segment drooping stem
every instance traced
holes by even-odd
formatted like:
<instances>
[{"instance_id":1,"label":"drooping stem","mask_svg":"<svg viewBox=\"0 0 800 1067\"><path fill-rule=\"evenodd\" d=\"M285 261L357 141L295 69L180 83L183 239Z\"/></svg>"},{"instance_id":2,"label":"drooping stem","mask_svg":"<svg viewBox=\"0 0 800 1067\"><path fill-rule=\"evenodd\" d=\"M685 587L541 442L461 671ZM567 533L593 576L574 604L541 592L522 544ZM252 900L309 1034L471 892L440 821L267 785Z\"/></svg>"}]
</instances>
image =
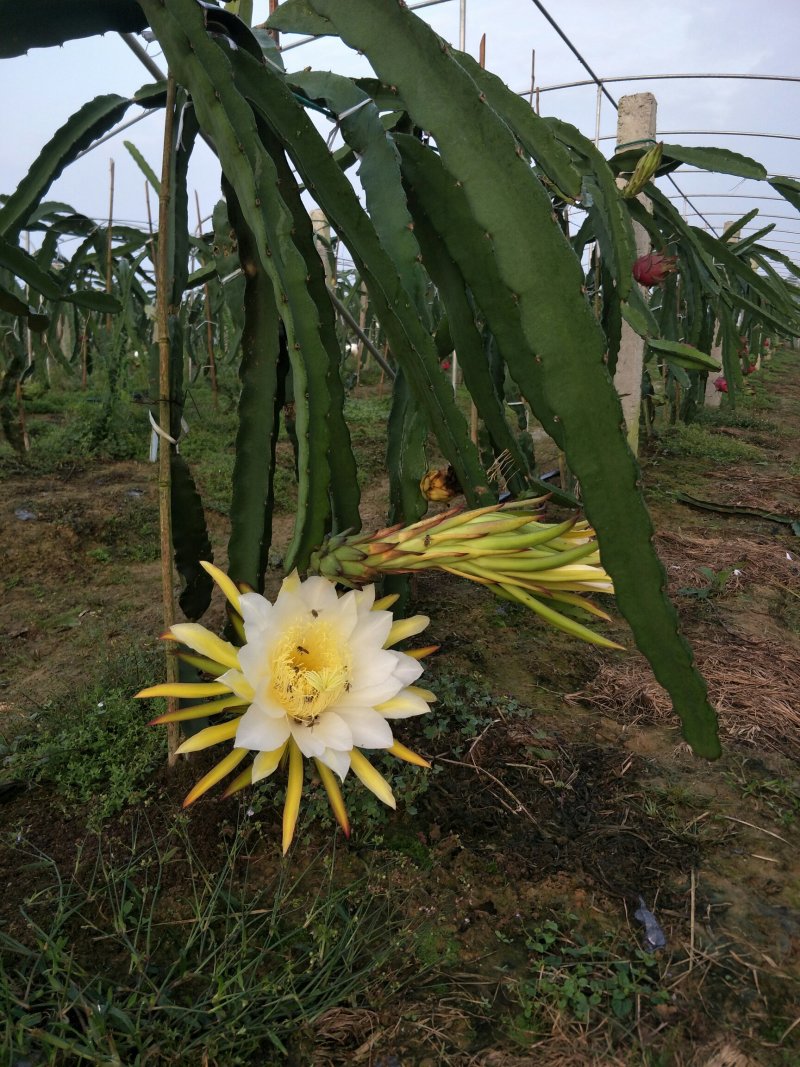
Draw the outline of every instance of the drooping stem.
<instances>
[{"instance_id":1,"label":"drooping stem","mask_svg":"<svg viewBox=\"0 0 800 1067\"><path fill-rule=\"evenodd\" d=\"M173 131L176 94L176 84L173 75L168 75L161 184L159 198L158 242L156 272L156 326L159 355L159 413L158 486L163 617L166 631L175 621L175 610L172 557L170 441L170 347L169 328L170 266L169 262L173 157L174 148ZM168 725L168 763L171 767L176 762L179 739L179 727L176 722ZM168 651L166 657L166 679L172 685L178 680L178 660ZM177 711L177 699L172 697L167 699L169 713Z\"/></svg>"}]
</instances>

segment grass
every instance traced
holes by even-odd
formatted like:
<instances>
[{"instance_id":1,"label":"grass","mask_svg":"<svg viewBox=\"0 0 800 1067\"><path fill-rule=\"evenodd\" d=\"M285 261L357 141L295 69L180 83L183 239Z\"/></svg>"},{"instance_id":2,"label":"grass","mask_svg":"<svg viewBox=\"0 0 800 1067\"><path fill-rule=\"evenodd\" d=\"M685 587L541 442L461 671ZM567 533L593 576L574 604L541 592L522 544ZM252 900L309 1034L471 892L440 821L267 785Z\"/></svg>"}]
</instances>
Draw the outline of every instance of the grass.
<instances>
[{"instance_id":1,"label":"grass","mask_svg":"<svg viewBox=\"0 0 800 1067\"><path fill-rule=\"evenodd\" d=\"M248 880L246 855L253 846L251 828L240 822L218 865L201 861L179 817L164 834L143 817L132 826L129 840L112 848L101 841L85 842L67 878L49 858L23 840L17 845L20 865L37 865L46 873L45 885L21 901L12 931L0 930L0 1059L5 1063L121 1065L125 1067L155 1063L194 1063L230 1067L282 1063L321 1014L337 1004L376 1000L397 989L401 975L389 961L407 932L407 923L396 916L385 894L370 889L370 871L343 888L335 885L333 855L320 856L305 870L293 875L285 864L266 882ZM96 966L100 949L104 967Z\"/></svg>"},{"instance_id":2,"label":"grass","mask_svg":"<svg viewBox=\"0 0 800 1067\"><path fill-rule=\"evenodd\" d=\"M758 433L780 435L787 433L775 422L764 418L740 405L735 408L728 406L715 409L707 408L698 413L695 423L701 426L718 426L752 430Z\"/></svg>"},{"instance_id":3,"label":"grass","mask_svg":"<svg viewBox=\"0 0 800 1067\"><path fill-rule=\"evenodd\" d=\"M110 662L104 672L85 689L45 704L36 715L27 720L25 729L0 741L0 754L5 768L0 779L51 785L65 804L82 806L89 829L97 829L108 819L129 806L141 803L152 793L153 772L165 761L165 742L162 732L146 727L147 715L141 703L132 699L132 694L153 680L161 668L162 654L133 652Z\"/></svg>"},{"instance_id":4,"label":"grass","mask_svg":"<svg viewBox=\"0 0 800 1067\"><path fill-rule=\"evenodd\" d=\"M793 826L800 820L800 781L786 778L767 769L759 762L755 762L746 758L738 758L732 765L726 776L727 780L738 789L742 797L752 804L754 813L767 817L776 823L786 828Z\"/></svg>"},{"instance_id":5,"label":"grass","mask_svg":"<svg viewBox=\"0 0 800 1067\"><path fill-rule=\"evenodd\" d=\"M7 775L49 785L70 809L83 808L90 828L103 834L85 839L70 870L18 834L13 845L20 871L38 872L18 907L8 900L0 933L0 1062L119 1065L196 1062L229 1067L283 1062L315 1044L314 1021L331 1008L379 1005L413 979L418 996L426 970L456 966L460 948L443 915L444 926L401 904L394 888L398 870L431 870L432 854L411 827L401 823L357 783L349 782L348 800L356 833L345 861L345 886L331 846L309 868L292 876L289 865L271 862L272 876L248 875L254 855L276 852L275 840L263 838L258 812L281 803L273 787L249 795L238 807L238 822L197 854L198 833L182 814L148 805L155 769L163 763L163 734L143 726L147 715L129 694L158 671L157 656L120 659L76 704L73 699L44 706L31 729L6 746ZM477 680L436 671L432 682L442 700L423 734L437 749L460 752L499 714L519 714L516 700L496 697ZM387 758L400 807L411 817L415 800L429 788L428 773ZM355 857L362 844L380 848L390 868L353 874ZM328 818L326 801L312 790L303 803L303 827ZM107 821L125 808L130 814L110 827Z\"/></svg>"},{"instance_id":6,"label":"grass","mask_svg":"<svg viewBox=\"0 0 800 1067\"><path fill-rule=\"evenodd\" d=\"M754 463L763 462L766 458L763 450L754 445L736 439L713 433L701 425L695 423L688 425L677 425L666 430L660 438L660 449L663 454L674 457L691 457L716 462L721 464L738 463Z\"/></svg>"}]
</instances>

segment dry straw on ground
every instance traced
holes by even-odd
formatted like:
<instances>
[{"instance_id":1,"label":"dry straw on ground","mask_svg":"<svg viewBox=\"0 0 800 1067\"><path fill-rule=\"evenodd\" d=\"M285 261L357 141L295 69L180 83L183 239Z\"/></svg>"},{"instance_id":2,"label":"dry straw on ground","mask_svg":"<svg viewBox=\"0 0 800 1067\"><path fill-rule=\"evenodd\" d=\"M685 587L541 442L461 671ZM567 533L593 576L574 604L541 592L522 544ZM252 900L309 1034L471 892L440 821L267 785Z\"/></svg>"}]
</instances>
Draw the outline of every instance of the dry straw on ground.
<instances>
[{"instance_id":1,"label":"dry straw on ground","mask_svg":"<svg viewBox=\"0 0 800 1067\"><path fill-rule=\"evenodd\" d=\"M792 544L790 539L766 534L758 536L732 534L722 537L680 532L659 534L656 541L658 551L667 571L670 589L673 593L678 589L696 587L706 582L699 568L704 565L717 573L726 570L739 570L741 575L729 575L725 591L733 591L747 584L770 586L796 591L800 590L800 540L796 552L784 546Z\"/></svg>"},{"instance_id":2,"label":"dry straw on ground","mask_svg":"<svg viewBox=\"0 0 800 1067\"><path fill-rule=\"evenodd\" d=\"M700 600L681 599L679 589L696 593L709 586L709 579L699 568L707 567L717 575L728 572L708 603L719 609L713 626L699 613L689 611L683 627L692 645L698 667L708 683L710 700L719 713L722 730L726 736L800 758L800 641L772 622L770 612L781 596L800 597L800 549L795 553L784 546L791 541L771 535L714 537L684 531L659 534L656 543L668 575L669 591L680 607L700 604ZM594 679L582 690L567 697L568 702L589 704L614 717L629 721L674 722L674 716L668 694L657 684L644 658L634 653L616 659L604 658ZM763 603L763 628L757 633L742 630L728 594L749 592ZM757 615L751 602L749 612Z\"/></svg>"},{"instance_id":3,"label":"dry straw on ground","mask_svg":"<svg viewBox=\"0 0 800 1067\"><path fill-rule=\"evenodd\" d=\"M800 666L795 649L771 641L743 637L733 646L728 635L715 633L692 641L697 664L708 684L710 700L718 712L723 733L738 740L800 758ZM569 702L593 705L613 717L622 717L630 721L658 722L675 721L670 699L656 681L643 657L632 653L621 660L603 662L593 681L583 690L566 697Z\"/></svg>"}]
</instances>

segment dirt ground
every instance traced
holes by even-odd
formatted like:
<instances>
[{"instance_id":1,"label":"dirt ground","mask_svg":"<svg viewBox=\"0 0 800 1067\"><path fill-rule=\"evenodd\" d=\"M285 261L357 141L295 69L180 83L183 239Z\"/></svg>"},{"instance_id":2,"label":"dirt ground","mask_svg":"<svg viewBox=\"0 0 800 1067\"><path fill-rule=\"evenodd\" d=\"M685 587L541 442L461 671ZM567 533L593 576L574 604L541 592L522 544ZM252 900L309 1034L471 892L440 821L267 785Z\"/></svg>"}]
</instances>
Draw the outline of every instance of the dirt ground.
<instances>
[{"instance_id":1,"label":"dirt ground","mask_svg":"<svg viewBox=\"0 0 800 1067\"><path fill-rule=\"evenodd\" d=\"M384 891L416 919L417 975L401 975L394 995L371 1003L357 998L329 1009L298 1039L288 1059L299 1064L389 1067L653 1064L693 1067L790 1067L800 1060L800 541L786 522L692 508L676 500L674 492L800 519L800 366L785 353L761 374L773 403L747 426L733 418L708 427L711 436L754 443L764 458L743 463L669 454L661 440L644 448L644 474L671 591L721 719L725 755L713 765L695 758L682 741L668 702L639 654L604 652L569 639L449 576L427 575L413 587L417 610L431 614L430 641L441 644L431 678L457 679L449 706L464 711L457 729L439 734L414 721L402 738L431 758L436 772L410 809L388 817L378 841L338 843L339 878L371 872L377 856L386 868ZM49 701L78 690L127 647L155 648L160 625L155 475L147 463L66 463L53 474L10 473L0 485L0 542L3 546L0 701L0 731L11 737ZM9 930L19 926L19 904L36 892L37 870L21 869L17 845L21 835L68 873L89 833L82 810L60 802L47 784L3 790L0 777L2 919ZM647 948L646 928L633 914L644 905L659 923L667 943L656 952L659 998L634 989L635 1009L619 1020L570 1014L570 993L556 971L569 972L586 944ZM235 804L208 797L190 810L188 828L198 854L214 862ZM199 757L158 773L159 816L167 821L208 762ZM269 877L281 863L275 843L281 813L267 805L249 862L249 878ZM332 830L307 826L292 859L298 864L325 846ZM224 564L226 519L209 513L216 560ZM125 811L102 830L108 841L125 837L133 816ZM471 723L472 683L495 695ZM366 509L379 522L382 485L371 486ZM530 931L554 930L546 953ZM611 635L632 648L624 623L616 621ZM217 599L203 623L222 621Z\"/></svg>"}]
</instances>

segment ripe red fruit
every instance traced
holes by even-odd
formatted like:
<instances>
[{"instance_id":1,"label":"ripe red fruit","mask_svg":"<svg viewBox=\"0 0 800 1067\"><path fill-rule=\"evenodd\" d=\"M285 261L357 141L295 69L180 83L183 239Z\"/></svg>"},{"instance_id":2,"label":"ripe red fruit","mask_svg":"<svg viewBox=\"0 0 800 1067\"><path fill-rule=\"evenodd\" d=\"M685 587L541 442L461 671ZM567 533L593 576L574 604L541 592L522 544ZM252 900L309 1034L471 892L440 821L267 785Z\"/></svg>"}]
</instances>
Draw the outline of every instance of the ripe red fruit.
<instances>
[{"instance_id":1,"label":"ripe red fruit","mask_svg":"<svg viewBox=\"0 0 800 1067\"><path fill-rule=\"evenodd\" d=\"M632 269L634 279L641 285L651 287L662 283L669 274L676 271L677 257L665 255L659 252L654 252L647 255L639 257L635 262Z\"/></svg>"}]
</instances>

